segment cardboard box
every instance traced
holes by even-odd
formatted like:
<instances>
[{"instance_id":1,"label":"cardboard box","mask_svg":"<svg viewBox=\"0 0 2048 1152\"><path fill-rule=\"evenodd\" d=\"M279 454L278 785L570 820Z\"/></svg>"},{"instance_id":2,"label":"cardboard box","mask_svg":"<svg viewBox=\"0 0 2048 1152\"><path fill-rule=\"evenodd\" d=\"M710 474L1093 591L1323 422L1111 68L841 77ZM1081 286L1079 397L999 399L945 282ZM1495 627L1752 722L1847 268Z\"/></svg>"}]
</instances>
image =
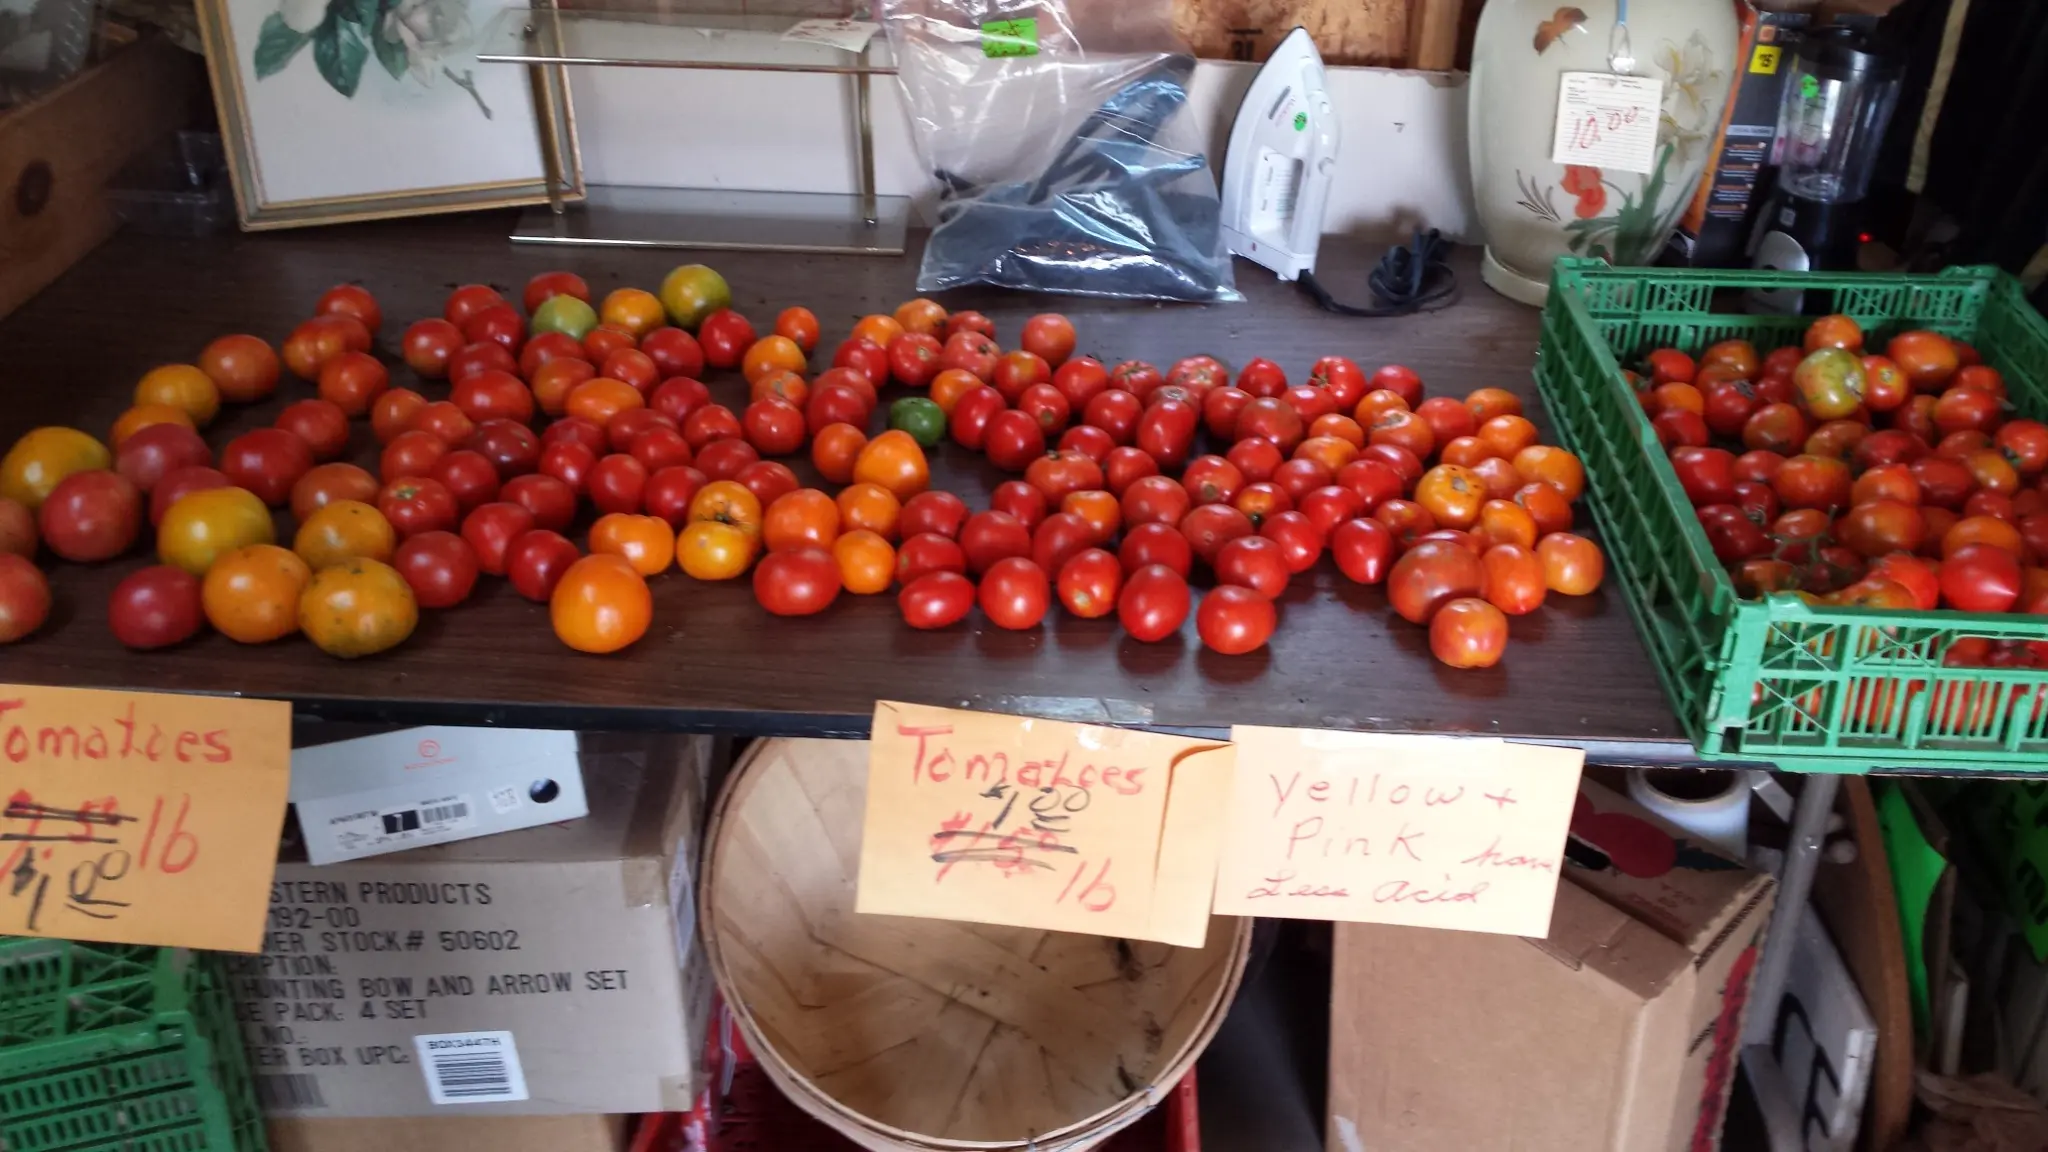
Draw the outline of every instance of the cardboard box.
<instances>
[{"instance_id":1,"label":"cardboard box","mask_svg":"<svg viewBox=\"0 0 2048 1152\"><path fill-rule=\"evenodd\" d=\"M711 742L705 738L584 735L580 756L590 815L582 820L323 867L285 859L277 867L264 954L238 960L232 986L260 1095L269 1114L315 1117L386 1117L457 1113L545 1114L662 1111L690 1106L711 981L695 931L694 888Z\"/></svg>"},{"instance_id":2,"label":"cardboard box","mask_svg":"<svg viewBox=\"0 0 2048 1152\"><path fill-rule=\"evenodd\" d=\"M1586 780L1572 825L1571 865L1559 885L1550 934L1540 939L1359 924L1337 925L1333 977L1328 1146L1333 1149L1387 1149L1402 1152L1643 1152L1715 1148L1738 1058L1742 1018L1775 891L1774 881L1718 854L1615 793Z\"/></svg>"},{"instance_id":3,"label":"cardboard box","mask_svg":"<svg viewBox=\"0 0 2048 1152\"><path fill-rule=\"evenodd\" d=\"M594 1114L550 1117L428 1117L385 1119L272 1119L268 1125L271 1152L621 1152L626 1147L627 1117Z\"/></svg>"}]
</instances>

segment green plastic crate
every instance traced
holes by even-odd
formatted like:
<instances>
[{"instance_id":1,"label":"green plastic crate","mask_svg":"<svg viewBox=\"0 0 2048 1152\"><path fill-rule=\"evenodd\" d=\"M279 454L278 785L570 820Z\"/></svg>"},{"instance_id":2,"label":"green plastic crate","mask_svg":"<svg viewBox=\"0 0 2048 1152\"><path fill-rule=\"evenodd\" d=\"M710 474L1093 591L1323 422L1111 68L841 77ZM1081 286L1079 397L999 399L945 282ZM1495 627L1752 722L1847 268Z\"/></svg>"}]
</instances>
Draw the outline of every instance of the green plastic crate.
<instances>
[{"instance_id":1,"label":"green plastic crate","mask_svg":"<svg viewBox=\"0 0 2048 1152\"><path fill-rule=\"evenodd\" d=\"M186 950L0 937L0 1152L265 1152L264 1130L219 958Z\"/></svg>"},{"instance_id":2,"label":"green plastic crate","mask_svg":"<svg viewBox=\"0 0 2048 1152\"><path fill-rule=\"evenodd\" d=\"M1787 770L1865 772L1875 768L2048 772L2048 669L1943 668L1942 656L1960 637L2048 641L2048 617L1810 607L1791 595L1742 600L1718 560L1621 369L1658 346L1695 351L1724 338L1748 338L1762 351L1799 342L1811 317L1743 313L1739 289L1799 286L1820 309L1855 317L1876 347L1901 330L1927 328L1967 340L2004 374L2012 403L2023 416L2048 418L2048 324L2026 303L2017 280L1994 268L1952 268L1938 274L1828 274L1611 268L1599 260L1559 259L1542 325L1534 379L1564 444L1582 458L1588 473L1587 501L1603 536L1613 578L1625 596L1675 711L1704 760L1773 761Z\"/></svg>"}]
</instances>

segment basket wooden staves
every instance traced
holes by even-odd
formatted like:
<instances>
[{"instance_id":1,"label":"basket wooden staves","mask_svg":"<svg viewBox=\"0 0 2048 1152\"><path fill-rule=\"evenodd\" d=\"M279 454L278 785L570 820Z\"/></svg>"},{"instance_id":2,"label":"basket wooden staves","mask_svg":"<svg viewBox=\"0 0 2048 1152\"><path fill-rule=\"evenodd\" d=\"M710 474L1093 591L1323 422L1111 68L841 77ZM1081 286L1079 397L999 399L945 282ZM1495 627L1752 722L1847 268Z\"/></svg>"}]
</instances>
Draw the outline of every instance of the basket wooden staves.
<instances>
[{"instance_id":1,"label":"basket wooden staves","mask_svg":"<svg viewBox=\"0 0 2048 1152\"><path fill-rule=\"evenodd\" d=\"M1054 1152L1091 1148L1162 1100L1214 1035L1243 975L1251 921L1212 916L1206 945L1198 950L1105 937L937 920L857 914L854 909L867 776L867 742L779 739L756 743L729 783L707 830L700 920L713 973L764 1070L794 1102L863 1147L874 1151L1008 1149Z\"/></svg>"}]
</instances>

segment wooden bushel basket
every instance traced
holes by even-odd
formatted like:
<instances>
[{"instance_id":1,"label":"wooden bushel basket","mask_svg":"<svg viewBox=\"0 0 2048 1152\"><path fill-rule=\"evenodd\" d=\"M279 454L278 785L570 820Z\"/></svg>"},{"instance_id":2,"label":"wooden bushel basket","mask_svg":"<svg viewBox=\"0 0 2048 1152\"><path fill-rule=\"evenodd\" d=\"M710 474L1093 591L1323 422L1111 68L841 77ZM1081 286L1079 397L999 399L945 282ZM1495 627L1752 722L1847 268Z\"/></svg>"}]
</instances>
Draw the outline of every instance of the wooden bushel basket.
<instances>
[{"instance_id":1,"label":"wooden bushel basket","mask_svg":"<svg viewBox=\"0 0 2048 1152\"><path fill-rule=\"evenodd\" d=\"M1091 1148L1162 1100L1215 1035L1246 965L1251 921L1213 916L1204 948L939 920L857 914L854 909L866 791L868 744L860 741L777 739L757 743L729 782L707 828L699 920L714 976L762 1067L792 1101L862 1147L878 1151L1002 1149L1060 1152Z\"/></svg>"}]
</instances>

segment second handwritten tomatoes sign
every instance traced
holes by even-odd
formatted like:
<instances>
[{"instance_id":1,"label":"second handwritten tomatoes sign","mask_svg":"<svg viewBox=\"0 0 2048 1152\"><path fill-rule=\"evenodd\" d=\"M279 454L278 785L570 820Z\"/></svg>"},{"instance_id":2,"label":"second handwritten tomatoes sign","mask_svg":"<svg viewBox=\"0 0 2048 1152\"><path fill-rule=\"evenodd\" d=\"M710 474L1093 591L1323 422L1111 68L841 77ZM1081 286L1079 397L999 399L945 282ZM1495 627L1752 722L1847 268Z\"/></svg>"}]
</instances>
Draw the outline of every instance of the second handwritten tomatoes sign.
<instances>
[{"instance_id":1,"label":"second handwritten tomatoes sign","mask_svg":"<svg viewBox=\"0 0 2048 1152\"><path fill-rule=\"evenodd\" d=\"M0 927L0 933L252 952L260 949L289 781L290 704L214 697L0 685Z\"/></svg>"},{"instance_id":2,"label":"second handwritten tomatoes sign","mask_svg":"<svg viewBox=\"0 0 2048 1152\"><path fill-rule=\"evenodd\" d=\"M1358 921L1538 936L1546 935L1583 759L1580 750L1516 744L1493 739L1451 739L1241 726L1234 729L1236 772L1216 885L1214 911L1224 914Z\"/></svg>"},{"instance_id":3,"label":"second handwritten tomatoes sign","mask_svg":"<svg viewBox=\"0 0 2048 1152\"><path fill-rule=\"evenodd\" d=\"M857 902L858 912L950 919L1155 940L1197 948L1205 940L1224 799L1229 789L1231 748L1218 742L1024 717L881 702L874 717Z\"/></svg>"}]
</instances>

